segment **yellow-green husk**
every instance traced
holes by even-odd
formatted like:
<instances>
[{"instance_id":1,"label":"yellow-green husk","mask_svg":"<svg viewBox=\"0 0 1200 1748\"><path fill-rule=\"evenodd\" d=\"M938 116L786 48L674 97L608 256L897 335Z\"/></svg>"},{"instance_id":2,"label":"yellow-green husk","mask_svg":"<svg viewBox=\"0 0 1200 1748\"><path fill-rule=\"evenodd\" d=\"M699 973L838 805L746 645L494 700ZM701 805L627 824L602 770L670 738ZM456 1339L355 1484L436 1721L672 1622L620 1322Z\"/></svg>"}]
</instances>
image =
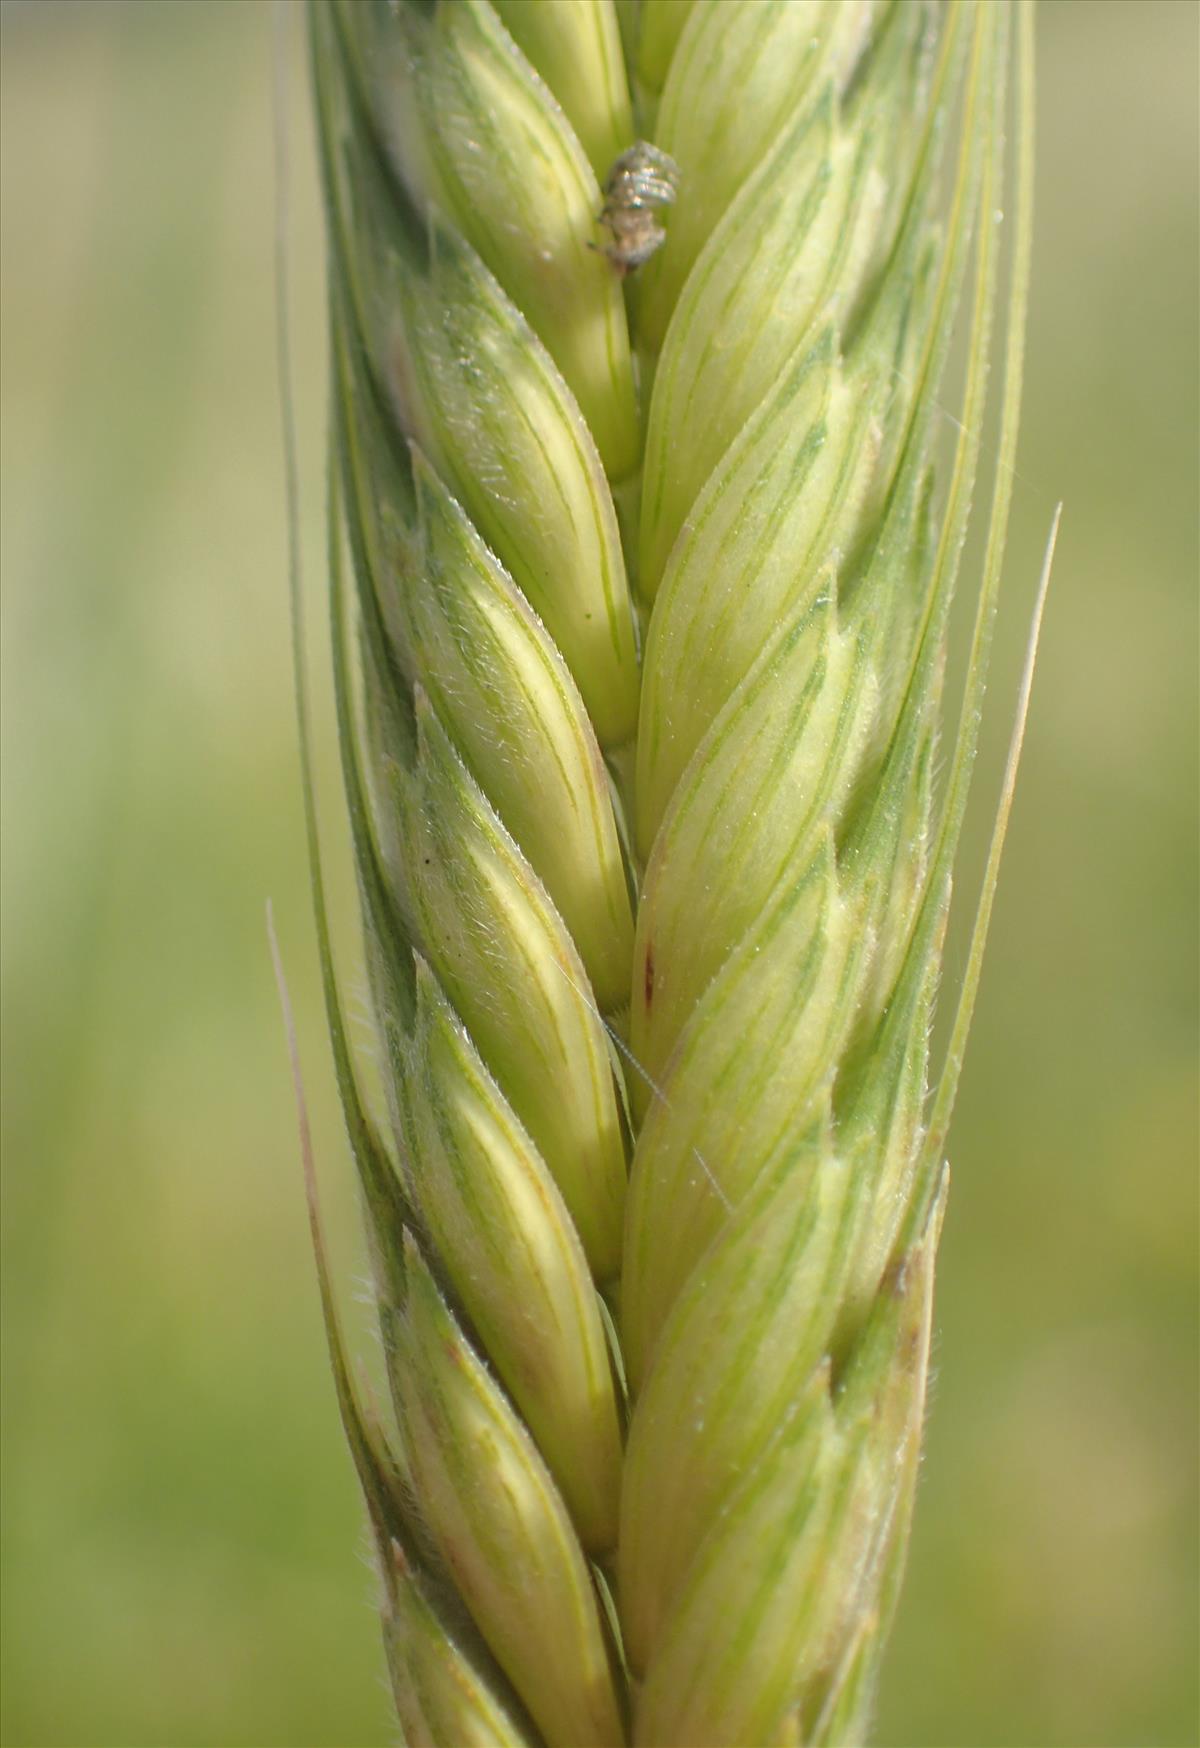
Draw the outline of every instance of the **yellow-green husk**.
<instances>
[{"instance_id":1,"label":"yellow-green husk","mask_svg":"<svg viewBox=\"0 0 1200 1748\"><path fill-rule=\"evenodd\" d=\"M930 1030L1004 547L1016 436L1029 244L1031 28L1027 6L968 0L315 0L310 12L315 104L328 219L332 373L330 569L339 730L384 1088L382 1109L368 1111L345 1034L314 863L335 1057L364 1194L394 1424L364 1414L349 1379L321 1259L339 1394L380 1554L388 1664L406 1741L701 1748L861 1740L900 1578L920 1448L945 1136L978 969L982 924L942 1069L930 1067ZM660 253L626 280L603 249L601 184L613 159L640 136L676 160L679 186ZM945 704L947 654L984 433L1001 272L1007 262L1003 376L968 655L957 716ZM1016 113L1017 170L1004 167L1010 104Z\"/></svg>"}]
</instances>

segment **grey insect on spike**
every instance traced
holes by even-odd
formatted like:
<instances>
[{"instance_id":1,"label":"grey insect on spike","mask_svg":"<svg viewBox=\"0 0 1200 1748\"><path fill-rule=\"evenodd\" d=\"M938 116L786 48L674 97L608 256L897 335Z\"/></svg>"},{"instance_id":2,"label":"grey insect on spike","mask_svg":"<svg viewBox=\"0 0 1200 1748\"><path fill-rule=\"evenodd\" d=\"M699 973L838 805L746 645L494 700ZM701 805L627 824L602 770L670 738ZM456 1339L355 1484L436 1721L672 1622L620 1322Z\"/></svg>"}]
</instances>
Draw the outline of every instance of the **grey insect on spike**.
<instances>
[{"instance_id":1,"label":"grey insect on spike","mask_svg":"<svg viewBox=\"0 0 1200 1748\"><path fill-rule=\"evenodd\" d=\"M666 232L655 215L675 202L680 169L671 156L647 141L640 141L617 157L603 185L605 203L597 221L609 232L611 241L604 246L604 253L623 276L648 262L666 240Z\"/></svg>"}]
</instances>

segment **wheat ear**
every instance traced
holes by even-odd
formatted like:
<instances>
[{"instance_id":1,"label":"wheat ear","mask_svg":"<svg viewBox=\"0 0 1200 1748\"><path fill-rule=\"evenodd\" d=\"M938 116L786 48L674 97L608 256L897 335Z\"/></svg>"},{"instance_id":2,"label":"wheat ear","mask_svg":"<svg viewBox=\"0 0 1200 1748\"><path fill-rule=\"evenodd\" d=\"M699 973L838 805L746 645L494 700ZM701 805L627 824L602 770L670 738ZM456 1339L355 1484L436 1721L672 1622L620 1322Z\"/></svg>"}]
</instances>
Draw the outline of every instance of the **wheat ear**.
<instances>
[{"instance_id":1,"label":"wheat ear","mask_svg":"<svg viewBox=\"0 0 1200 1748\"><path fill-rule=\"evenodd\" d=\"M366 1110L339 1008L310 809L318 915L335 1056L364 1196L395 1425L388 1433L355 1398L317 1237L339 1397L381 1556L386 1650L405 1739L415 1744L750 1745L861 1740L903 1562L920 1439L946 1137L1011 788L1008 781L964 987L942 1070L931 1072L929 1037L954 864L975 743L1013 479L1030 232L1032 29L1028 5L850 0L315 0L309 17L328 224L333 383L330 567L339 727L387 1109ZM943 701L948 630L979 465L1005 235L1010 234L1003 382L969 663L956 715ZM1009 66L1018 66L1013 221L1001 230Z\"/></svg>"}]
</instances>

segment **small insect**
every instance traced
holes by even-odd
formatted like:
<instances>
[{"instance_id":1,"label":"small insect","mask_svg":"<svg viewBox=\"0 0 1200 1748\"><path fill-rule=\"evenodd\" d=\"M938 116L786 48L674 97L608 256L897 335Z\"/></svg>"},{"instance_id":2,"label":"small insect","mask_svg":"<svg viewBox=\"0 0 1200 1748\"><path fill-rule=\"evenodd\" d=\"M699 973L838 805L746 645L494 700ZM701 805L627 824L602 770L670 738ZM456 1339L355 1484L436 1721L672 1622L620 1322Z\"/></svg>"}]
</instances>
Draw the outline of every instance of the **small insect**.
<instances>
[{"instance_id":1,"label":"small insect","mask_svg":"<svg viewBox=\"0 0 1200 1748\"><path fill-rule=\"evenodd\" d=\"M675 201L679 168L669 154L642 140L617 157L604 184L605 205L598 219L612 238L602 251L623 276L649 261L667 236L655 214Z\"/></svg>"}]
</instances>

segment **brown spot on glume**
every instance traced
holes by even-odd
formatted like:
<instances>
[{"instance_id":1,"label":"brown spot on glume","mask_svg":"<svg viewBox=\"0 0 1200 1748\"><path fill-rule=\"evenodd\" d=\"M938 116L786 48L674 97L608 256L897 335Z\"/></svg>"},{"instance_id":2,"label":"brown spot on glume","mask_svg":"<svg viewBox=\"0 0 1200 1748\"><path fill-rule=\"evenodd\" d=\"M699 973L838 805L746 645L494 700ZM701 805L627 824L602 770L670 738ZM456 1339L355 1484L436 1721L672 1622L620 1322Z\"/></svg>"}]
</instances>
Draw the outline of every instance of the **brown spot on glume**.
<instances>
[{"instance_id":1,"label":"brown spot on glume","mask_svg":"<svg viewBox=\"0 0 1200 1748\"><path fill-rule=\"evenodd\" d=\"M654 986L654 955L652 943L647 943L644 967L644 1004L647 1011L651 1005Z\"/></svg>"},{"instance_id":2,"label":"brown spot on glume","mask_svg":"<svg viewBox=\"0 0 1200 1748\"><path fill-rule=\"evenodd\" d=\"M891 1295L897 1298L902 1297L907 1285L907 1267L909 1259L907 1253L897 1258L893 1258L885 1269L880 1281L879 1289L881 1296Z\"/></svg>"}]
</instances>

